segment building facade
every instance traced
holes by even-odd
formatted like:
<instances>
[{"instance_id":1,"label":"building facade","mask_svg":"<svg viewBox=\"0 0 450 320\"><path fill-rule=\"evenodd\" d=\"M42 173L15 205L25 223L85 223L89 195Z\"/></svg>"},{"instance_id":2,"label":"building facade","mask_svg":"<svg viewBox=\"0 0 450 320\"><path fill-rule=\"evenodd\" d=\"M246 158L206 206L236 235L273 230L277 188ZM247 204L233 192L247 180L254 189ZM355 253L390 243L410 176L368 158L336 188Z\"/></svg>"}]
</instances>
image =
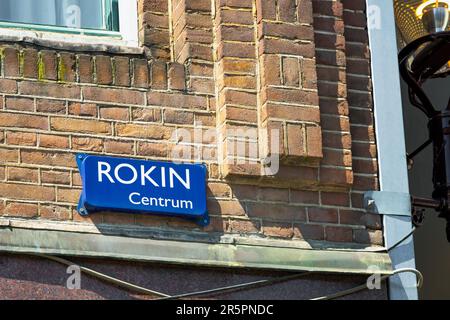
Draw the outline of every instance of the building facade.
<instances>
[{"instance_id":1,"label":"building facade","mask_svg":"<svg viewBox=\"0 0 450 320\"><path fill-rule=\"evenodd\" d=\"M68 267L39 255L59 256L72 262L147 288L172 295L294 274L309 271L309 275L258 288L206 295L211 298L304 299L326 295L364 283L375 270L389 274L396 260L386 250L386 223L382 215L368 211L364 204L364 193L380 190L380 168L374 114L373 55L367 23L370 14L366 0L159 0L118 1L119 15L137 17L136 28L119 24L129 34L75 35L4 28L0 36L1 77L0 82L0 249L0 298L134 298L136 294L82 273L80 290L67 289ZM75 160L78 153L173 162L204 163L207 168L207 205L210 223L203 227L179 217L118 212L100 212L83 217L76 211L83 183ZM354 294L350 298L387 299L390 295L384 282L379 290L367 290ZM157 298L140 293L138 297Z\"/></svg>"}]
</instances>

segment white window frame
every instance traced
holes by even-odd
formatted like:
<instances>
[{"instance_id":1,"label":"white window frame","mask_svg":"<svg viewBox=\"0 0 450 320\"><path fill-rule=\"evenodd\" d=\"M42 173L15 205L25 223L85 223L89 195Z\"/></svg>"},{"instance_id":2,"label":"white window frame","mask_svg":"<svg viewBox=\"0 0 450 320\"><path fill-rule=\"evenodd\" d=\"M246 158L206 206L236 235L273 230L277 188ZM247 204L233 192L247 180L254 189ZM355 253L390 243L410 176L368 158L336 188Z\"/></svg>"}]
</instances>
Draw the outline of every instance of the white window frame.
<instances>
[{"instance_id":1,"label":"white window frame","mask_svg":"<svg viewBox=\"0 0 450 320\"><path fill-rule=\"evenodd\" d=\"M84 34L82 29L75 29L67 28L67 33L62 27L60 32L56 32L52 26L47 27L40 27L39 30L33 28L31 24L28 28L26 24L22 27L16 26L8 27L0 27L0 37L14 37L51 40L61 43L76 44L94 44L113 46L139 47L138 36L138 16L137 12L138 8L137 0L118 0L119 20L119 27L120 31L116 32L110 31L99 31L99 35L90 35Z\"/></svg>"}]
</instances>

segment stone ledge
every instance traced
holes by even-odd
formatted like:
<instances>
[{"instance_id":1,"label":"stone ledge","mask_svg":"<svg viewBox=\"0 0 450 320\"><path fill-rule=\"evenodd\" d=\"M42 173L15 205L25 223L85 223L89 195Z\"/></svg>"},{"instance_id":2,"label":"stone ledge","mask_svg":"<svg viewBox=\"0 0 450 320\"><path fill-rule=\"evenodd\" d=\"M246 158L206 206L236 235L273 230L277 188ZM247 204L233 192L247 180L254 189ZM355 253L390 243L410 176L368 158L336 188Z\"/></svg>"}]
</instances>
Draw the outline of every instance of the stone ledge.
<instances>
[{"instance_id":1,"label":"stone ledge","mask_svg":"<svg viewBox=\"0 0 450 320\"><path fill-rule=\"evenodd\" d=\"M381 274L390 274L392 270L391 262L388 254L384 252L375 252L356 250L317 250L283 247L275 247L251 244L206 243L179 241L172 241L111 236L107 235L50 230L38 230L6 227L0 229L0 251L16 253L43 254L100 258L111 258L124 260L208 267L249 268L269 270L304 271L355 274L372 274L374 265L379 268Z\"/></svg>"}]
</instances>

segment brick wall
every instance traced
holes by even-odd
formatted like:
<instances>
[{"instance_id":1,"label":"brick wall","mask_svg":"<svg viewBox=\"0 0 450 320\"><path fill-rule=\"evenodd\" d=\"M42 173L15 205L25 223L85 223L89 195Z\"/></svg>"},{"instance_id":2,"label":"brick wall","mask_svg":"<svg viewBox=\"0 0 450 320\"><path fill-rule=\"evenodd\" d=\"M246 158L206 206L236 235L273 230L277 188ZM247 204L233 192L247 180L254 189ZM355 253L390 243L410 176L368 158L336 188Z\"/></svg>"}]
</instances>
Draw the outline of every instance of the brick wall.
<instances>
[{"instance_id":1,"label":"brick wall","mask_svg":"<svg viewBox=\"0 0 450 320\"><path fill-rule=\"evenodd\" d=\"M377 168L374 138L367 35L363 0L143 0L139 0L139 28L141 44L147 49L145 55L91 51L69 51L38 47L31 44L1 42L0 115L0 215L4 218L21 218L38 220L71 221L82 224L132 225L157 230L237 234L289 240L320 240L378 245L383 243L380 218L362 210L362 195L365 190L377 189ZM204 229L180 219L148 215L99 213L83 219L74 211L82 187L74 156L78 152L162 160L176 160L188 155L191 161L203 161L208 167L208 208L212 223ZM280 159L280 169L271 173L267 159ZM239 144L257 152L237 154L235 146ZM201 136L200 140L186 141L180 133ZM275 132L277 144L272 144Z\"/></svg>"}]
</instances>

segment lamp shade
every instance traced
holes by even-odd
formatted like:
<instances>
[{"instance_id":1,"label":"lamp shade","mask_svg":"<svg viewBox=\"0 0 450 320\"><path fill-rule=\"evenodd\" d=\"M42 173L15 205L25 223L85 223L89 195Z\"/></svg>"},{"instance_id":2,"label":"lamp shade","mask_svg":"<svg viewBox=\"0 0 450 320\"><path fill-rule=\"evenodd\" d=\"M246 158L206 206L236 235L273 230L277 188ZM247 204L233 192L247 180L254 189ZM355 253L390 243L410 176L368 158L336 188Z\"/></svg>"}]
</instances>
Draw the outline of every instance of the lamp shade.
<instances>
[{"instance_id":1,"label":"lamp shade","mask_svg":"<svg viewBox=\"0 0 450 320\"><path fill-rule=\"evenodd\" d=\"M402 39L406 44L411 42L416 39L431 33L439 32L447 30L450 30L449 18L450 0L394 0L394 5L396 20Z\"/></svg>"}]
</instances>

